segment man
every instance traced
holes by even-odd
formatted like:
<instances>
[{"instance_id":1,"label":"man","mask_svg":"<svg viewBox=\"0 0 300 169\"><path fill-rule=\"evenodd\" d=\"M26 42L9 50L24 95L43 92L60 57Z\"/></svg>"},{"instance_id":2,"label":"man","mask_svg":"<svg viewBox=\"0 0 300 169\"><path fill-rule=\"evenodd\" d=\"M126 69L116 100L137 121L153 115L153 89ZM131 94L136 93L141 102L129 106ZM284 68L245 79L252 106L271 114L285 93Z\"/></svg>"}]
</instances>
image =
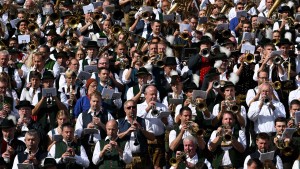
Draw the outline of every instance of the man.
<instances>
[{"instance_id":1,"label":"man","mask_svg":"<svg viewBox=\"0 0 300 169\"><path fill-rule=\"evenodd\" d=\"M40 75L44 75L43 74L46 70L45 65L45 61L43 57L43 54L38 52L36 53L34 53L32 57L33 61L33 66L29 68L25 69L24 70L24 74L26 71L26 74L24 76L26 75L27 76L27 77L26 82L29 83L29 75L28 77L27 74L30 75L31 70L32 71L36 71L42 74ZM23 70L23 67L22 68Z\"/></svg>"},{"instance_id":2,"label":"man","mask_svg":"<svg viewBox=\"0 0 300 169\"><path fill-rule=\"evenodd\" d=\"M224 92L224 100L219 104L217 104L214 106L212 114L214 117L212 121L212 125L215 126L220 126L218 125L222 118L221 118L225 111L231 111L232 104L233 105L239 106L239 109L236 111L238 112L232 112L235 114L237 121L237 125L243 129L245 128L246 124L246 110L244 106L238 104L236 99L235 96L235 85L230 81L226 81L223 88Z\"/></svg>"},{"instance_id":3,"label":"man","mask_svg":"<svg viewBox=\"0 0 300 169\"><path fill-rule=\"evenodd\" d=\"M89 65L97 65L98 60L97 56L97 52L98 46L96 41L88 41L86 46L85 47L87 50L87 54L86 58L83 58L85 59L79 61L79 72L84 70L84 66Z\"/></svg>"},{"instance_id":4,"label":"man","mask_svg":"<svg viewBox=\"0 0 300 169\"><path fill-rule=\"evenodd\" d=\"M54 75L54 77L57 77L59 73L59 68L55 68L54 65L55 65L56 55L60 52L56 52L54 57L52 60L50 57L50 47L49 47L46 45L41 45L38 50L41 55L43 56L43 60L45 61L44 64L45 69L53 71Z\"/></svg>"},{"instance_id":5,"label":"man","mask_svg":"<svg viewBox=\"0 0 300 169\"><path fill-rule=\"evenodd\" d=\"M9 52L5 50L1 50L3 51L0 51L0 72L6 72L10 76L11 86L9 87L16 89L20 89L22 86L22 82L17 69L13 68L12 68L8 66Z\"/></svg>"},{"instance_id":6,"label":"man","mask_svg":"<svg viewBox=\"0 0 300 169\"><path fill-rule=\"evenodd\" d=\"M252 121L254 122L254 130L257 134L262 132L273 133L275 132L274 124L274 120L278 117L286 117L286 114L285 109L282 103L274 99L273 89L270 83L263 83L260 88L261 91L259 100L252 103L249 108L248 114L248 118Z\"/></svg>"},{"instance_id":7,"label":"man","mask_svg":"<svg viewBox=\"0 0 300 169\"><path fill-rule=\"evenodd\" d=\"M9 89L8 83L8 79L3 76L0 79L0 95L3 99L3 101L4 102L0 103L0 106L2 106L2 109L0 109L1 115L2 118L7 116L10 115L14 116L16 119L18 116L18 115L16 111L15 112L14 108L16 104L16 101L11 97L13 96L8 96L7 93L8 87Z\"/></svg>"},{"instance_id":8,"label":"man","mask_svg":"<svg viewBox=\"0 0 300 169\"><path fill-rule=\"evenodd\" d=\"M159 20L155 20L151 22L151 27L152 31L151 33L147 35L146 39L149 41L150 41L155 37L162 37L161 30L161 22Z\"/></svg>"},{"instance_id":9,"label":"man","mask_svg":"<svg viewBox=\"0 0 300 169\"><path fill-rule=\"evenodd\" d=\"M155 86L151 85L145 88L145 100L143 103L139 104L137 109L138 113L137 116L147 119L152 123L155 137L155 141L148 141L149 147L149 152L150 156L153 155L153 163L155 168L159 168L163 166L164 155L165 149L164 145L165 131L166 129L170 130L173 126L173 120L171 116L171 115L164 117L159 118L158 116L161 112L165 112L169 110L167 108L166 106L162 104L157 102L157 90Z\"/></svg>"},{"instance_id":10,"label":"man","mask_svg":"<svg viewBox=\"0 0 300 169\"><path fill-rule=\"evenodd\" d=\"M120 169L125 167L125 164L123 160L123 152L125 144L125 142L118 139L118 134L117 136L118 129L118 125L116 121L114 120L109 120L106 124L106 131L107 135L105 139L103 140L99 140L96 144L93 155L93 163L101 169L103 168L104 169L109 167L112 168Z\"/></svg>"},{"instance_id":11,"label":"man","mask_svg":"<svg viewBox=\"0 0 300 169\"><path fill-rule=\"evenodd\" d=\"M179 117L180 115L180 125L174 129L170 131L169 138L169 145L170 149L174 152L179 151L183 151L183 147L182 140L183 140L187 137L192 135L196 138L196 142L199 148L202 150L204 149L206 144L204 140L202 135L198 135L191 130L191 126L190 128L187 123L191 122L192 120L192 112L190 108L188 107L182 107L180 110ZM194 127L198 126L198 128L199 128L198 124L194 123L191 124L193 128Z\"/></svg>"},{"instance_id":12,"label":"man","mask_svg":"<svg viewBox=\"0 0 300 169\"><path fill-rule=\"evenodd\" d=\"M85 150L83 146L81 146L74 142L74 127L69 123L64 123L61 128L63 140L55 143L51 148L49 152L49 156L55 158L56 161L58 165L58 168L66 168L66 166L70 167L71 168L80 168L84 167L86 168L88 167L90 163ZM66 158L73 158L74 160L73 162L69 163Z\"/></svg>"},{"instance_id":13,"label":"man","mask_svg":"<svg viewBox=\"0 0 300 169\"><path fill-rule=\"evenodd\" d=\"M149 15L153 12L152 9L150 12L150 8L147 12L147 9L142 7L142 11L141 12L137 14L137 17L135 21L129 29L129 31L133 31L133 33L139 35L144 38L147 38L151 32L151 24ZM148 15L147 17L142 17L142 15Z\"/></svg>"},{"instance_id":14,"label":"man","mask_svg":"<svg viewBox=\"0 0 300 169\"><path fill-rule=\"evenodd\" d=\"M66 38L59 36L58 36L54 38L53 43L54 49L50 52L50 56L48 53L50 60L51 58L54 62L55 60L55 55L57 55L57 53L62 52L64 48L65 44L67 40ZM51 61L52 63L49 65L50 67L51 68L53 64L53 62ZM47 59L49 58L44 58ZM49 50L49 47L48 48Z\"/></svg>"},{"instance_id":15,"label":"man","mask_svg":"<svg viewBox=\"0 0 300 169\"><path fill-rule=\"evenodd\" d=\"M275 122L276 136L270 138L273 138L273 141L276 147L276 154L277 154L281 157L283 165L283 168L292 168L292 166L294 162L298 157L299 153L298 151L298 147L292 143L294 139L291 135L290 138L283 138L283 133L287 127L287 123L285 118L281 117L279 117L275 119ZM286 145L287 143L289 148L286 147ZM292 150L288 149L291 148Z\"/></svg>"},{"instance_id":16,"label":"man","mask_svg":"<svg viewBox=\"0 0 300 169\"><path fill-rule=\"evenodd\" d=\"M130 168L131 167L134 169L151 168L151 164L150 159L148 152L148 146L147 139L153 141L155 138L153 131L152 125L149 121L148 119L145 119L137 116L137 109L136 104L133 100L129 100L124 103L124 110L126 114L126 117L118 120L119 127L119 131L118 136L121 140L127 141L127 146L129 143L128 149L127 149L123 151L128 151L132 153L132 159L133 157L131 164L127 165L126 164L126 168Z\"/></svg>"},{"instance_id":17,"label":"man","mask_svg":"<svg viewBox=\"0 0 300 169\"><path fill-rule=\"evenodd\" d=\"M186 153L183 158L185 157L187 158L183 161L179 163L178 169L189 168L197 168L197 166L201 166L205 168L212 169L212 167L209 161L202 156L204 154L200 154L198 150L197 152L197 142L194 136L187 136L183 141L183 145L184 149L185 150L180 153ZM169 169L174 169L175 167L173 166ZM178 154L178 150L176 153ZM179 155L175 156L178 157L178 156ZM204 167L205 166L207 167Z\"/></svg>"},{"instance_id":18,"label":"man","mask_svg":"<svg viewBox=\"0 0 300 169\"><path fill-rule=\"evenodd\" d=\"M13 160L18 153L22 152L26 149L26 145L21 141L16 138L15 137L15 131L16 131L15 127L16 127L13 121L13 120L5 118L1 124L2 137L0 141L1 141L0 148L1 157L3 158L6 163L7 168L11 168L13 164Z\"/></svg>"},{"instance_id":19,"label":"man","mask_svg":"<svg viewBox=\"0 0 300 169\"><path fill-rule=\"evenodd\" d=\"M38 167L43 159L47 156L47 152L42 151L38 146L41 140L40 139L37 131L33 130L29 130L25 135L25 140L26 148L23 152L16 154L18 155L14 158L13 169L18 169L18 164L22 164L20 163L27 164L31 164L35 167Z\"/></svg>"},{"instance_id":20,"label":"man","mask_svg":"<svg viewBox=\"0 0 300 169\"><path fill-rule=\"evenodd\" d=\"M23 88L20 98L20 100L26 100L30 101L31 104L32 102L34 97L36 97L37 93L41 92L40 84L41 78L41 74L39 72L35 71L31 71L29 74L29 84L28 82L26 88Z\"/></svg>"},{"instance_id":21,"label":"man","mask_svg":"<svg viewBox=\"0 0 300 169\"><path fill-rule=\"evenodd\" d=\"M218 129L214 131L213 132L208 143L208 150L214 153L215 155L214 159L213 160L213 167L216 168L228 168L226 167L233 168L238 168L243 166L242 162L241 161L242 153L244 153L246 146L246 140L245 135L243 131L236 128L233 128L235 123L235 119L233 113L229 111L227 111L223 113L222 120L222 127L218 127ZM226 141L227 140L224 140L226 134L231 135L231 139Z\"/></svg>"},{"instance_id":22,"label":"man","mask_svg":"<svg viewBox=\"0 0 300 169\"><path fill-rule=\"evenodd\" d=\"M244 167L245 169L247 168L247 164L250 159L252 159L259 158L261 153L265 153L269 151L270 151L269 144L270 146L270 138L268 134L263 132L257 135L256 140L257 150L253 153L252 154L247 156L244 162ZM280 157L278 155L274 155L274 156L273 160L266 160L264 163L270 168L283 169L282 161Z\"/></svg>"}]
</instances>

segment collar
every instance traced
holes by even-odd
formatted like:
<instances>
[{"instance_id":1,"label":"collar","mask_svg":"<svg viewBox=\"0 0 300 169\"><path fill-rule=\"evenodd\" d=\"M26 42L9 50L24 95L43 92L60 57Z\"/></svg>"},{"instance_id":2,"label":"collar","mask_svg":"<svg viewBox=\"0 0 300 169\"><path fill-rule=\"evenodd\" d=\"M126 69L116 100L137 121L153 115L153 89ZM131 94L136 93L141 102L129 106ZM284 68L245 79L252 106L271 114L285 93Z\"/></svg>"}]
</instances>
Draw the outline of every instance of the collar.
<instances>
[{"instance_id":1,"label":"collar","mask_svg":"<svg viewBox=\"0 0 300 169\"><path fill-rule=\"evenodd\" d=\"M33 155L36 155L39 150L39 148L36 148L38 149L34 152L31 151L32 156ZM29 154L29 149L27 147L26 149L27 150L23 151Z\"/></svg>"},{"instance_id":2,"label":"collar","mask_svg":"<svg viewBox=\"0 0 300 169\"><path fill-rule=\"evenodd\" d=\"M90 108L88 111L88 114L94 115L95 112L93 112L95 111ZM98 115L100 112L101 111L96 111L96 115Z\"/></svg>"},{"instance_id":3,"label":"collar","mask_svg":"<svg viewBox=\"0 0 300 169\"><path fill-rule=\"evenodd\" d=\"M111 137L110 136L106 136L104 140L106 141L110 141L111 139ZM118 138L116 135L116 139L114 140L115 142Z\"/></svg>"}]
</instances>

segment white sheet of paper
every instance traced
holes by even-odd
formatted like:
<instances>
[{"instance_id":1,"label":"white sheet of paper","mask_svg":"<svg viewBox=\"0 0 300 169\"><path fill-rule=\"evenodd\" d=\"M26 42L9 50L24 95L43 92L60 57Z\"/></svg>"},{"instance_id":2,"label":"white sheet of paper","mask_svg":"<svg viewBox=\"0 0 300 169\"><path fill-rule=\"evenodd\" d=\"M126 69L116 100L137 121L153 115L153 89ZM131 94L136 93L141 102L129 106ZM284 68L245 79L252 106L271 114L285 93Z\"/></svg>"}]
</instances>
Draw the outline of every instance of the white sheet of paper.
<instances>
[{"instance_id":1,"label":"white sheet of paper","mask_svg":"<svg viewBox=\"0 0 300 169\"><path fill-rule=\"evenodd\" d=\"M283 133L282 136L283 139L288 138L292 138L293 134L296 130L295 128L286 128Z\"/></svg>"},{"instance_id":2,"label":"white sheet of paper","mask_svg":"<svg viewBox=\"0 0 300 169\"><path fill-rule=\"evenodd\" d=\"M92 74L88 72L84 71L81 71L78 76L79 79L82 80L88 80L91 76Z\"/></svg>"},{"instance_id":3,"label":"white sheet of paper","mask_svg":"<svg viewBox=\"0 0 300 169\"><path fill-rule=\"evenodd\" d=\"M42 91L42 96L46 96L44 97L51 96L56 96L57 95L57 91L56 88L43 88Z\"/></svg>"},{"instance_id":4,"label":"white sheet of paper","mask_svg":"<svg viewBox=\"0 0 300 169\"><path fill-rule=\"evenodd\" d=\"M15 19L14 19L10 21L10 23L12 27L12 28L16 28L17 23L21 20L17 19L19 18Z\"/></svg>"},{"instance_id":5,"label":"white sheet of paper","mask_svg":"<svg viewBox=\"0 0 300 169\"><path fill-rule=\"evenodd\" d=\"M300 111L296 111L298 112L295 112L295 122L297 125L300 121Z\"/></svg>"},{"instance_id":6,"label":"white sheet of paper","mask_svg":"<svg viewBox=\"0 0 300 169\"><path fill-rule=\"evenodd\" d=\"M101 94L103 99L112 99L112 98L114 91L113 89L103 88L102 93Z\"/></svg>"},{"instance_id":7,"label":"white sheet of paper","mask_svg":"<svg viewBox=\"0 0 300 169\"><path fill-rule=\"evenodd\" d=\"M85 14L89 13L94 12L94 5L90 3L89 5L83 6L83 8L84 14Z\"/></svg>"},{"instance_id":8,"label":"white sheet of paper","mask_svg":"<svg viewBox=\"0 0 300 169\"><path fill-rule=\"evenodd\" d=\"M248 32L243 32L243 38L242 39L246 41L250 41L248 42L252 41L253 37L252 33Z\"/></svg>"},{"instance_id":9,"label":"white sheet of paper","mask_svg":"<svg viewBox=\"0 0 300 169\"><path fill-rule=\"evenodd\" d=\"M257 22L260 23L266 23L268 18L266 17L258 16Z\"/></svg>"},{"instance_id":10,"label":"white sheet of paper","mask_svg":"<svg viewBox=\"0 0 300 169\"><path fill-rule=\"evenodd\" d=\"M103 1L98 1L100 2L93 2L94 9L95 8L96 8L103 5Z\"/></svg>"},{"instance_id":11,"label":"white sheet of paper","mask_svg":"<svg viewBox=\"0 0 300 169\"><path fill-rule=\"evenodd\" d=\"M83 133L84 135L91 134L98 134L99 132L99 130L91 128L85 128L84 130L83 128Z\"/></svg>"},{"instance_id":12,"label":"white sheet of paper","mask_svg":"<svg viewBox=\"0 0 300 169\"><path fill-rule=\"evenodd\" d=\"M84 71L91 73L95 72L99 72L98 71L97 65L88 65L84 66Z\"/></svg>"},{"instance_id":13,"label":"white sheet of paper","mask_svg":"<svg viewBox=\"0 0 300 169\"><path fill-rule=\"evenodd\" d=\"M115 10L115 5L107 5L109 6L105 6L104 9L107 13L113 13Z\"/></svg>"},{"instance_id":14,"label":"white sheet of paper","mask_svg":"<svg viewBox=\"0 0 300 169\"><path fill-rule=\"evenodd\" d=\"M168 117L170 113L171 112L160 112L160 114L156 117L159 118Z\"/></svg>"},{"instance_id":15,"label":"white sheet of paper","mask_svg":"<svg viewBox=\"0 0 300 169\"><path fill-rule=\"evenodd\" d=\"M271 52L270 57L277 56L278 55L282 55L283 52L279 50L277 51L272 51L272 54Z\"/></svg>"},{"instance_id":16,"label":"white sheet of paper","mask_svg":"<svg viewBox=\"0 0 300 169\"><path fill-rule=\"evenodd\" d=\"M191 28L190 24L180 24L180 32L186 31L191 32Z\"/></svg>"},{"instance_id":17,"label":"white sheet of paper","mask_svg":"<svg viewBox=\"0 0 300 169\"><path fill-rule=\"evenodd\" d=\"M207 92L206 91L198 90L193 90L193 97L192 97L194 101L195 99L201 97L199 98L206 99L207 97Z\"/></svg>"},{"instance_id":18,"label":"white sheet of paper","mask_svg":"<svg viewBox=\"0 0 300 169\"><path fill-rule=\"evenodd\" d=\"M30 42L30 35L18 35L18 44L25 44Z\"/></svg>"},{"instance_id":19,"label":"white sheet of paper","mask_svg":"<svg viewBox=\"0 0 300 169\"><path fill-rule=\"evenodd\" d=\"M241 53L249 53L254 54L255 50L255 46L253 45L246 44L242 44Z\"/></svg>"},{"instance_id":20,"label":"white sheet of paper","mask_svg":"<svg viewBox=\"0 0 300 169\"><path fill-rule=\"evenodd\" d=\"M200 24L204 24L208 22L208 18L205 16L203 17L199 17L198 20L199 25Z\"/></svg>"},{"instance_id":21,"label":"white sheet of paper","mask_svg":"<svg viewBox=\"0 0 300 169\"><path fill-rule=\"evenodd\" d=\"M295 21L300 22L300 14L296 14L295 19Z\"/></svg>"},{"instance_id":22,"label":"white sheet of paper","mask_svg":"<svg viewBox=\"0 0 300 169\"><path fill-rule=\"evenodd\" d=\"M112 99L116 100L114 99L120 99L122 94L123 93L119 92L117 93L113 93L112 98Z\"/></svg>"},{"instance_id":23,"label":"white sheet of paper","mask_svg":"<svg viewBox=\"0 0 300 169\"><path fill-rule=\"evenodd\" d=\"M32 164L25 164L21 163L19 164L18 165L18 169L34 169L34 165Z\"/></svg>"},{"instance_id":24,"label":"white sheet of paper","mask_svg":"<svg viewBox=\"0 0 300 169\"><path fill-rule=\"evenodd\" d=\"M171 15L163 15L163 20L166 21L173 21L175 17L174 14L169 14Z\"/></svg>"},{"instance_id":25,"label":"white sheet of paper","mask_svg":"<svg viewBox=\"0 0 300 169\"><path fill-rule=\"evenodd\" d=\"M236 16L238 18L240 18L242 16L247 17L247 11L245 10L240 10L242 11L237 11Z\"/></svg>"},{"instance_id":26,"label":"white sheet of paper","mask_svg":"<svg viewBox=\"0 0 300 169\"><path fill-rule=\"evenodd\" d=\"M266 153L261 153L260 156L259 160L263 162L266 160L273 160L275 151L271 151Z\"/></svg>"},{"instance_id":27,"label":"white sheet of paper","mask_svg":"<svg viewBox=\"0 0 300 169\"><path fill-rule=\"evenodd\" d=\"M182 104L183 103L183 99L176 99L170 98L169 100L169 104L176 104L174 105Z\"/></svg>"},{"instance_id":28,"label":"white sheet of paper","mask_svg":"<svg viewBox=\"0 0 300 169\"><path fill-rule=\"evenodd\" d=\"M53 13L53 9L51 8L42 7L43 13L43 15L51 15Z\"/></svg>"},{"instance_id":29,"label":"white sheet of paper","mask_svg":"<svg viewBox=\"0 0 300 169\"><path fill-rule=\"evenodd\" d=\"M107 46L107 38L98 38L97 41L97 45L100 47Z\"/></svg>"}]
</instances>

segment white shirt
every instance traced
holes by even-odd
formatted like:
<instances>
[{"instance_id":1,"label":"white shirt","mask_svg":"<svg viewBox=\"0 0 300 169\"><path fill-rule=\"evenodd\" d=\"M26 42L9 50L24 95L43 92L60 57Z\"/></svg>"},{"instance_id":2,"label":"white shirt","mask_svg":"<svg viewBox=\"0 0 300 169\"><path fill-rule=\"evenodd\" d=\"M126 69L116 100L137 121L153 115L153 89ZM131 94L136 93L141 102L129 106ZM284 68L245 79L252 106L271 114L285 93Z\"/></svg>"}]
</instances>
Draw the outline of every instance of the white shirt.
<instances>
[{"instance_id":1,"label":"white shirt","mask_svg":"<svg viewBox=\"0 0 300 169\"><path fill-rule=\"evenodd\" d=\"M260 67L258 63L257 65L256 63L253 76L253 80L256 81L258 80L258 76L257 78L259 67ZM278 71L278 74L280 81L284 81L287 80L287 74L284 70L284 74L280 74ZM269 73L268 71L269 75L269 81L272 81L272 73L274 65L273 63L269 68Z\"/></svg>"},{"instance_id":2,"label":"white shirt","mask_svg":"<svg viewBox=\"0 0 300 169\"><path fill-rule=\"evenodd\" d=\"M196 153L194 157L190 158L189 156L186 156L186 161L192 164L196 165L198 163L199 159L197 153ZM206 159L205 158L204 163L207 167L208 169L212 169L211 163ZM175 167L171 166L170 169L175 169ZM188 168L186 167L186 169L190 169Z\"/></svg>"},{"instance_id":3,"label":"white shirt","mask_svg":"<svg viewBox=\"0 0 300 169\"><path fill-rule=\"evenodd\" d=\"M276 21L273 26L273 31L279 30L279 29L281 26L282 25L278 23L280 22ZM284 24L284 29L287 30L291 29L290 28L288 22L286 22L285 26ZM283 20L279 20L281 21ZM283 22L281 22L281 23L282 23Z\"/></svg>"},{"instance_id":4,"label":"white shirt","mask_svg":"<svg viewBox=\"0 0 300 169\"><path fill-rule=\"evenodd\" d=\"M126 143L124 153L126 150L128 154L128 150L131 153L139 153L140 151L140 144L136 146L134 144L136 138L135 133L136 132L131 132L130 136L130 140ZM147 119L145 119L145 124L147 132L152 133L154 133L152 126L153 128L153 126L151 122ZM127 163L125 156L123 154L123 158L126 163ZM128 119L126 115L125 120L129 123ZM130 164L130 159L129 162Z\"/></svg>"},{"instance_id":5,"label":"white shirt","mask_svg":"<svg viewBox=\"0 0 300 169\"><path fill-rule=\"evenodd\" d=\"M34 96L38 95L36 94L40 92L40 88L37 88L34 95L33 94L33 89L31 86L28 91L26 88L23 88L21 93L20 100L26 100L31 102L29 103L32 103Z\"/></svg>"},{"instance_id":6,"label":"white shirt","mask_svg":"<svg viewBox=\"0 0 300 169\"><path fill-rule=\"evenodd\" d=\"M168 124L166 127L165 124L160 120L162 119L156 118L158 117L152 115L152 110L150 110L147 114L146 109L148 107L148 103L146 101L140 104L137 104L137 116L142 117L140 118L148 119L152 125L154 133L155 136L159 136L165 133L165 126L167 129L171 129L173 127L173 123L174 123L172 118L170 114L168 117ZM162 103L158 103L157 101L156 105L156 109L163 112L168 111L168 108L164 105Z\"/></svg>"},{"instance_id":7,"label":"white shirt","mask_svg":"<svg viewBox=\"0 0 300 169\"><path fill-rule=\"evenodd\" d=\"M226 150L223 151L225 151L222 161L220 165L221 166L231 165L232 164L229 156L229 152L228 150L231 148L227 147L230 148ZM237 140L240 144L241 143L245 150L246 146L246 140L245 133L241 130L239 130L239 136ZM216 137L217 131L215 130L214 129L213 133L212 133L208 143L208 145L209 147L211 143ZM233 129L232 132L233 134Z\"/></svg>"},{"instance_id":8,"label":"white shirt","mask_svg":"<svg viewBox=\"0 0 300 169\"><path fill-rule=\"evenodd\" d=\"M75 126L75 135L79 136L80 137L84 128L83 127L83 120L82 113L80 113L77 119ZM95 142L99 140L100 140L101 136L100 138L100 129L98 133L99 134L94 134L94 136ZM94 116L94 110L89 109L88 112L88 114L92 114L90 115ZM110 113L108 113L108 121L114 119ZM99 113L98 111L97 113Z\"/></svg>"},{"instance_id":9,"label":"white shirt","mask_svg":"<svg viewBox=\"0 0 300 169\"><path fill-rule=\"evenodd\" d=\"M177 135L178 134L180 134L175 131L177 130L171 130L169 134L169 146L170 146L172 142L176 139ZM190 132L187 130L183 133L182 140L183 140L188 136L192 136ZM179 127L179 130L181 130L182 126L181 124Z\"/></svg>"},{"instance_id":10,"label":"white shirt","mask_svg":"<svg viewBox=\"0 0 300 169\"><path fill-rule=\"evenodd\" d=\"M276 169L283 169L283 164L281 159L277 154L276 156ZM244 163L244 169L247 169L247 165L248 161L252 158L250 157L252 156L248 155L245 160ZM300 168L295 168L298 169Z\"/></svg>"},{"instance_id":11,"label":"white shirt","mask_svg":"<svg viewBox=\"0 0 300 169\"><path fill-rule=\"evenodd\" d=\"M255 89L250 89L247 91L246 98L246 102L249 107L250 102L255 96L258 92L258 87L253 88ZM273 89L273 92L277 99L280 101L279 97L277 92Z\"/></svg>"},{"instance_id":12,"label":"white shirt","mask_svg":"<svg viewBox=\"0 0 300 169\"><path fill-rule=\"evenodd\" d=\"M69 107L68 100L67 96L71 95L68 93L67 92L67 84L66 84L57 91L61 92L60 95L60 100L68 109ZM79 89L80 97L86 96L86 93L84 88L81 88ZM77 93L79 87L77 86L75 86L75 88L73 92L71 92L75 94L75 98L76 97Z\"/></svg>"},{"instance_id":13,"label":"white shirt","mask_svg":"<svg viewBox=\"0 0 300 169\"><path fill-rule=\"evenodd\" d=\"M297 100L300 99L300 87L298 87L298 88L294 90L289 93L289 101L288 99L289 103L289 105L291 101L295 99Z\"/></svg>"},{"instance_id":14,"label":"white shirt","mask_svg":"<svg viewBox=\"0 0 300 169\"><path fill-rule=\"evenodd\" d=\"M249 119L254 122L254 130L257 134L263 132L269 133L270 132L276 132L274 124L275 119L278 117L286 117L286 114L284 105L280 102L273 100L272 101L273 105L275 106L275 110L274 111L267 105L263 105L261 109L259 109L260 100L252 103L250 107L249 106L248 117Z\"/></svg>"},{"instance_id":15,"label":"white shirt","mask_svg":"<svg viewBox=\"0 0 300 169\"><path fill-rule=\"evenodd\" d=\"M12 169L18 169L19 160L18 159L18 155L16 155L14 159L13 165ZM25 153L29 153L29 150L27 149L23 152ZM33 152L30 154L35 155L39 150L39 149L34 153Z\"/></svg>"},{"instance_id":16,"label":"white shirt","mask_svg":"<svg viewBox=\"0 0 300 169\"><path fill-rule=\"evenodd\" d=\"M79 156L75 154L74 159L75 157L76 161L77 164L82 166L86 168L88 167L90 163L85 150L83 146L80 146L80 156ZM51 148L48 155L50 157L54 157L58 165L59 164L63 163L63 158L59 157L59 158L55 158L55 148L56 150L56 144L54 144ZM63 140L66 144L67 144L65 140Z\"/></svg>"},{"instance_id":17,"label":"white shirt","mask_svg":"<svg viewBox=\"0 0 300 169\"><path fill-rule=\"evenodd\" d=\"M10 78L15 81L17 86L16 85L17 89L20 89L22 86L22 81L20 77L17 69L14 69L13 75L14 76ZM8 68L6 67L0 67L0 72L4 72L8 73Z\"/></svg>"}]
</instances>

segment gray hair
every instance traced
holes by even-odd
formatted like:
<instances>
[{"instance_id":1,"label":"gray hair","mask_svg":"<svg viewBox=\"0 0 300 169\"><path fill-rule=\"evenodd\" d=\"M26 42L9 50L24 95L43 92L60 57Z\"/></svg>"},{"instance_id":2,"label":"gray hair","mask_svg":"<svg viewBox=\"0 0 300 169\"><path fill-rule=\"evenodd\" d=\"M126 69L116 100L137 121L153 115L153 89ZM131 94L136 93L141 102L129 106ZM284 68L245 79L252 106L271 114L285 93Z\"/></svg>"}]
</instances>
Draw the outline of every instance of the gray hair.
<instances>
[{"instance_id":1,"label":"gray hair","mask_svg":"<svg viewBox=\"0 0 300 169\"><path fill-rule=\"evenodd\" d=\"M185 138L183 141L183 142L186 141L191 141L195 144L193 145L197 145L197 141L195 137L191 135L190 135L186 137Z\"/></svg>"},{"instance_id":2,"label":"gray hair","mask_svg":"<svg viewBox=\"0 0 300 169\"><path fill-rule=\"evenodd\" d=\"M9 52L6 50L2 50L1 52L0 50L0 55L9 56Z\"/></svg>"}]
</instances>

